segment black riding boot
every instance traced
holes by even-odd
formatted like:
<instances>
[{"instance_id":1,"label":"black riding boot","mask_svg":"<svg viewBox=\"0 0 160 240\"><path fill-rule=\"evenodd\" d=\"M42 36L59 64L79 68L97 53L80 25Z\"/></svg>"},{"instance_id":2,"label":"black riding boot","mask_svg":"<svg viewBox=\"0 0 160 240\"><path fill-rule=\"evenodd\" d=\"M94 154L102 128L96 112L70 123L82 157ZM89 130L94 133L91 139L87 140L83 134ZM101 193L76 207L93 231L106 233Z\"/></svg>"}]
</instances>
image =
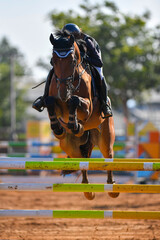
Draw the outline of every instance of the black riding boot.
<instances>
[{"instance_id":1,"label":"black riding boot","mask_svg":"<svg viewBox=\"0 0 160 240\"><path fill-rule=\"evenodd\" d=\"M107 118L112 116L113 115L112 112L111 106L109 104L108 97L107 99L108 93L107 95L108 90L107 88L107 84L105 80L105 78L104 78L100 81L102 81L101 83L100 90L100 94L99 94L101 105L101 110L103 113L102 119L103 118Z\"/></svg>"},{"instance_id":2,"label":"black riding boot","mask_svg":"<svg viewBox=\"0 0 160 240\"><path fill-rule=\"evenodd\" d=\"M38 97L34 102L33 101L32 108L33 108L40 112L42 112L44 110L45 106L45 104L44 99L48 96L49 92L49 88L50 84L54 71L54 69L52 68L49 73L47 77L46 84L45 83L45 88L43 96Z\"/></svg>"}]
</instances>

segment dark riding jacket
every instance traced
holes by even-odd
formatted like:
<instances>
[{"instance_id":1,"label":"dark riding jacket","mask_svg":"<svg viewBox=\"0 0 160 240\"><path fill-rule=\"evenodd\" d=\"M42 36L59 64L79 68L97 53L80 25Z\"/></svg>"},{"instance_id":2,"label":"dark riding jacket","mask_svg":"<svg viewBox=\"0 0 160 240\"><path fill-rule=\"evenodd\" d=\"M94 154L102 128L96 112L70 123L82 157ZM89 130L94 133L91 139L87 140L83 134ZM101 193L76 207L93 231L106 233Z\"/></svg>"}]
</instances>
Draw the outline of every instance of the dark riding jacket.
<instances>
[{"instance_id":1,"label":"dark riding jacket","mask_svg":"<svg viewBox=\"0 0 160 240\"><path fill-rule=\"evenodd\" d=\"M101 53L100 48L98 44L95 39L90 36L86 34L84 34L84 41L86 42L87 48L87 55L86 60L92 65L98 67L102 67L103 65L103 63L101 57Z\"/></svg>"}]
</instances>

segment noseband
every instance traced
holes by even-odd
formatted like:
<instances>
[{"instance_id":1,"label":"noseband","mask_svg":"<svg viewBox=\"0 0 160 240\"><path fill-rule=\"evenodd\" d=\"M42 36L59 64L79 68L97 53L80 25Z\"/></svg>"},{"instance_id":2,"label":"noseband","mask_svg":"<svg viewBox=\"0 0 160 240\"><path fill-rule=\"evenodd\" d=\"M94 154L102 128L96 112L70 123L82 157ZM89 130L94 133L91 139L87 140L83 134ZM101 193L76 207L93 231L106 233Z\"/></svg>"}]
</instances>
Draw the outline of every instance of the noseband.
<instances>
[{"instance_id":1,"label":"noseband","mask_svg":"<svg viewBox=\"0 0 160 240\"><path fill-rule=\"evenodd\" d=\"M61 83L65 83L68 89L72 91L72 93L76 91L79 91L79 89L81 81L82 76L84 73L86 69L86 68L81 72L80 73L79 68L82 63L82 60L78 65L77 62L77 58L74 51L75 51L74 48L70 48L72 49L54 49L53 52L54 53L60 58L62 59L68 57L73 51L74 53L74 61L73 59L74 64L73 73L69 76L66 78L59 78L55 75L57 85L57 89L59 89ZM78 70L78 83L76 87L74 87L73 82L74 84L75 78L76 67Z\"/></svg>"}]
</instances>

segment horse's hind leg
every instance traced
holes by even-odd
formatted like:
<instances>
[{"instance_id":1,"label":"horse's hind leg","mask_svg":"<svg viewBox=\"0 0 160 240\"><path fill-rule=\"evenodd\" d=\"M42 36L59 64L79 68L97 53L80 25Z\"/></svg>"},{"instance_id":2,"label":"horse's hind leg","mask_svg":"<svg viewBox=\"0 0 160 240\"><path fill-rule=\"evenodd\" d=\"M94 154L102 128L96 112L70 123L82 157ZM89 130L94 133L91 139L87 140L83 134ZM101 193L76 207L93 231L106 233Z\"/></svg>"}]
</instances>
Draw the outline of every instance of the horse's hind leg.
<instances>
[{"instance_id":1,"label":"horse's hind leg","mask_svg":"<svg viewBox=\"0 0 160 240\"><path fill-rule=\"evenodd\" d=\"M87 171L86 170L82 170L82 183L88 184L89 183L87 175ZM93 200L95 197L95 193L89 192L84 192L84 196L89 200Z\"/></svg>"},{"instance_id":2,"label":"horse's hind leg","mask_svg":"<svg viewBox=\"0 0 160 240\"><path fill-rule=\"evenodd\" d=\"M88 139L86 143L80 146L80 148L81 154L83 158L90 158L91 156L92 150L94 146L93 145L91 142L91 139L90 132L88 132L89 136L88 134ZM82 183L86 183L87 184L89 183L87 175L87 171L86 170L82 170ZM84 196L89 200L93 200L95 197L95 193L89 192L84 192Z\"/></svg>"},{"instance_id":3,"label":"horse's hind leg","mask_svg":"<svg viewBox=\"0 0 160 240\"><path fill-rule=\"evenodd\" d=\"M100 149L101 152L105 158L113 158L114 155L113 150L113 145L115 140L115 136L114 125L113 117L112 117L105 119L101 126L101 133L99 135L98 141L98 145ZM108 171L107 174L108 174L107 183L109 184L113 184L116 182L113 179L113 173L112 171ZM112 192L108 192L109 196L113 198L115 198L119 196L119 193L115 192L117 193Z\"/></svg>"},{"instance_id":4,"label":"horse's hind leg","mask_svg":"<svg viewBox=\"0 0 160 240\"><path fill-rule=\"evenodd\" d=\"M69 157L74 158L87 158L91 156L91 151L92 153L93 146L90 140L90 133L86 131L83 135L83 136L79 138L74 136L74 135L66 133L66 138L60 140L60 146L63 151L66 152ZM82 170L82 183L86 183L87 184L89 183L86 170ZM90 200L94 199L95 195L94 193L90 192L85 192L84 195L88 200ZM67 174L67 173L71 171L62 171L63 175Z\"/></svg>"}]
</instances>

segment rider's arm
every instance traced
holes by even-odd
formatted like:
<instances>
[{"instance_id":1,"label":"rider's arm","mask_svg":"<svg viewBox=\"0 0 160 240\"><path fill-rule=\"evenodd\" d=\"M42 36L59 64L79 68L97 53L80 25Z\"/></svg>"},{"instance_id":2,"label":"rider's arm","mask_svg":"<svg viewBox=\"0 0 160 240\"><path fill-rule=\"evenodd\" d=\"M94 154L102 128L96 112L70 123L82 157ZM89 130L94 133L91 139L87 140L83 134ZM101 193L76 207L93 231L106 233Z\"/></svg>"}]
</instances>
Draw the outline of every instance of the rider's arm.
<instances>
[{"instance_id":1,"label":"rider's arm","mask_svg":"<svg viewBox=\"0 0 160 240\"><path fill-rule=\"evenodd\" d=\"M95 66L100 67L104 66L103 65L103 63L101 59L101 55L95 47L94 44L90 38L86 38L85 42L86 40L86 43L88 52L88 56L87 59L89 62L90 63Z\"/></svg>"}]
</instances>

